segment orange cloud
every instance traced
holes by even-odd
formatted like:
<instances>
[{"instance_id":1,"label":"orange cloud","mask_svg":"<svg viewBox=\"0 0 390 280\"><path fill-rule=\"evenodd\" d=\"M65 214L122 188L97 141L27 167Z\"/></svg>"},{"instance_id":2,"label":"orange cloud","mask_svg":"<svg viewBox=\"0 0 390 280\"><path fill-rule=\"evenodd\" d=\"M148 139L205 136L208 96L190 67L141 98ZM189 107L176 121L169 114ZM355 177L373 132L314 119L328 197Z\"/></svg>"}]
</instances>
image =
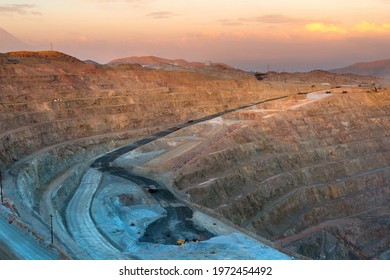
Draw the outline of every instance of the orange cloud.
<instances>
[{"instance_id":1,"label":"orange cloud","mask_svg":"<svg viewBox=\"0 0 390 280\"><path fill-rule=\"evenodd\" d=\"M354 25L347 28L339 26L332 24L327 24L320 22L316 22L310 23L305 25L305 30L310 32L333 33L341 34L352 33L350 34L357 33L381 33L390 32L390 23L379 24L371 23L366 21L362 21L359 23Z\"/></svg>"},{"instance_id":2,"label":"orange cloud","mask_svg":"<svg viewBox=\"0 0 390 280\"><path fill-rule=\"evenodd\" d=\"M390 24L378 24L372 23L365 21L363 21L358 24L354 26L353 30L359 32L370 32L377 33L390 32Z\"/></svg>"},{"instance_id":3,"label":"orange cloud","mask_svg":"<svg viewBox=\"0 0 390 280\"><path fill-rule=\"evenodd\" d=\"M146 16L149 17L156 19L164 19L174 17L179 15L172 12L166 11L161 11L159 12L155 12L147 14Z\"/></svg>"},{"instance_id":4,"label":"orange cloud","mask_svg":"<svg viewBox=\"0 0 390 280\"><path fill-rule=\"evenodd\" d=\"M9 4L7 5L0 5L0 14L11 14L28 15L32 14L33 15L41 15L41 13L33 10L31 9L35 9L36 6L35 5L25 4Z\"/></svg>"},{"instance_id":5,"label":"orange cloud","mask_svg":"<svg viewBox=\"0 0 390 280\"><path fill-rule=\"evenodd\" d=\"M342 34L347 32L347 30L345 28L337 26L333 24L327 24L319 22L315 22L313 23L309 23L305 25L305 29L310 32L314 32L331 33L338 33Z\"/></svg>"},{"instance_id":6,"label":"orange cloud","mask_svg":"<svg viewBox=\"0 0 390 280\"><path fill-rule=\"evenodd\" d=\"M259 16L253 17L249 17L239 18L238 20L242 22L266 23L273 24L285 24L298 23L307 22L307 19L295 18L279 14L268 14L266 15Z\"/></svg>"}]
</instances>

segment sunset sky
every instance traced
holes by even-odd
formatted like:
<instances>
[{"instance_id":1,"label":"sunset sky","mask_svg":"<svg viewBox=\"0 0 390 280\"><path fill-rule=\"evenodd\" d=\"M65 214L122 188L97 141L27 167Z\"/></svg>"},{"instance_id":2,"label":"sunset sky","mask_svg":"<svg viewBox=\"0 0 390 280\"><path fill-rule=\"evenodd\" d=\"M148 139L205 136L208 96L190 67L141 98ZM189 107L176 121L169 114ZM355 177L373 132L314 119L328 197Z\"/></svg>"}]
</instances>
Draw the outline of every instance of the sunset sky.
<instances>
[{"instance_id":1,"label":"sunset sky","mask_svg":"<svg viewBox=\"0 0 390 280\"><path fill-rule=\"evenodd\" d=\"M355 62L390 58L390 0L330 0L324 1L286 0L119 0L0 0L0 27L27 44L34 50L49 49L52 41L54 49L84 59L90 59L104 63L116 58L131 56L152 55L168 58L183 58L190 61L214 61L223 62L242 69L264 71L269 66L271 70L300 71L320 68L327 69L345 66Z\"/></svg>"}]
</instances>

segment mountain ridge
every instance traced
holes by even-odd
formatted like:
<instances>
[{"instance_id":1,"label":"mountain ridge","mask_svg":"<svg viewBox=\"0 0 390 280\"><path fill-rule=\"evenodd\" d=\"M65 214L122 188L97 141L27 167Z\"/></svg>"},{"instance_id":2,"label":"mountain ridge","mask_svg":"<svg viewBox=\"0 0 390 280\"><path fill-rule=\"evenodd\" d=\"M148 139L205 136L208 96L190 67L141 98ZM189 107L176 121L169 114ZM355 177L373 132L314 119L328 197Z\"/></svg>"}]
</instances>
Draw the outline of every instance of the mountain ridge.
<instances>
[{"instance_id":1,"label":"mountain ridge","mask_svg":"<svg viewBox=\"0 0 390 280\"><path fill-rule=\"evenodd\" d=\"M331 72L339 74L352 73L350 74L365 75L379 77L390 77L390 59L382 59L384 60L379 60L367 62L360 62L341 68L329 70Z\"/></svg>"},{"instance_id":2,"label":"mountain ridge","mask_svg":"<svg viewBox=\"0 0 390 280\"><path fill-rule=\"evenodd\" d=\"M215 66L220 66L225 68L232 69L232 67L228 65L223 63L201 62L190 62L184 59L171 59L163 58L155 56L132 56L128 57L115 59L107 63L108 65L131 64L139 64L145 67L158 68L164 68L169 66L173 67L188 68L197 68L201 67L214 65Z\"/></svg>"},{"instance_id":3,"label":"mountain ridge","mask_svg":"<svg viewBox=\"0 0 390 280\"><path fill-rule=\"evenodd\" d=\"M25 50L29 48L28 44L27 44L16 37L4 29L0 27L0 52L6 52L18 50Z\"/></svg>"}]
</instances>

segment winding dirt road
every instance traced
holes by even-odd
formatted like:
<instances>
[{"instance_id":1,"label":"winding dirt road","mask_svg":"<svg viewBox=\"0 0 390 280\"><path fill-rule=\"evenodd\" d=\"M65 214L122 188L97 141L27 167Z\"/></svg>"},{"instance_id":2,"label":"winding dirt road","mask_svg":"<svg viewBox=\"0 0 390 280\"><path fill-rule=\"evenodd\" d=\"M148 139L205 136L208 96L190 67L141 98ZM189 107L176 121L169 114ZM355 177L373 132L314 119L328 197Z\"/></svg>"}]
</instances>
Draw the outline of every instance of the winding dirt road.
<instances>
[{"instance_id":1,"label":"winding dirt road","mask_svg":"<svg viewBox=\"0 0 390 280\"><path fill-rule=\"evenodd\" d=\"M109 153L97 159L85 173L79 186L68 203L64 214L58 213L53 204L52 199L58 191L60 183L69 175L65 174L49 185L40 201L39 211L45 221L49 222L48 213L54 214L53 227L55 231L55 242L61 244L72 257L80 259L111 259L168 258L218 258L223 259L230 258L249 259L262 257L278 259L291 259L287 256L239 232L220 222L221 231L217 232L215 228L205 228L215 225L215 222L206 222L202 225L198 219L194 219L194 209L177 200L171 192L151 179L135 175L129 171L118 167L113 167L111 163L120 156L153 141L186 127L256 105L280 99L287 98L287 95L242 106L195 120L191 120L184 124L167 129ZM144 224L136 227L136 233L123 218L129 216L127 207L117 209L117 205L102 201L108 197L102 196L97 200L97 193L107 187L107 182L103 181L104 174L121 178L134 188L135 192L141 194L137 199L149 201L147 205L138 207L148 207L137 213L142 216L146 214ZM48 254L46 248L39 248L14 228L7 225L0 219L1 239L10 240L9 244L10 251L5 247L0 254L5 258L38 259L52 259L54 254ZM192 250L190 255L182 250L178 250L176 243L180 239L191 241L202 241L200 245L192 244L184 247ZM95 217L101 212L99 208L111 211L104 220ZM148 193L145 187L154 185L157 191ZM156 249L160 254L150 255L152 248ZM210 221L215 219L202 214L205 219ZM112 232L107 229L111 226L117 229ZM73 167L66 172L74 172ZM221 237L221 232L229 234ZM214 239L222 238L223 242ZM210 255L207 250L214 252ZM215 254L216 249L219 253Z\"/></svg>"}]
</instances>

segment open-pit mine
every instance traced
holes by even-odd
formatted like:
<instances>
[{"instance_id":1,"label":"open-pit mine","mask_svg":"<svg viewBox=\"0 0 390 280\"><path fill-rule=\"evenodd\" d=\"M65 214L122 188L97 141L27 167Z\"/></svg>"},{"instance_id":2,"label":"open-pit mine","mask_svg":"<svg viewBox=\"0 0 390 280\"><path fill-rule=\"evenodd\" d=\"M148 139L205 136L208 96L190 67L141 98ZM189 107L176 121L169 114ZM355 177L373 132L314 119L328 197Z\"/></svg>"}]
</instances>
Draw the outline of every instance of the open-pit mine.
<instances>
[{"instance_id":1,"label":"open-pit mine","mask_svg":"<svg viewBox=\"0 0 390 280\"><path fill-rule=\"evenodd\" d=\"M315 71L304 73L249 73L221 64L160 61L161 65L141 63L134 64L119 60L104 65L83 61L55 51L39 52L16 52L0 54L0 154L1 188L0 223L0 259L306 259L390 259L390 91L383 80L371 77Z\"/></svg>"}]
</instances>

